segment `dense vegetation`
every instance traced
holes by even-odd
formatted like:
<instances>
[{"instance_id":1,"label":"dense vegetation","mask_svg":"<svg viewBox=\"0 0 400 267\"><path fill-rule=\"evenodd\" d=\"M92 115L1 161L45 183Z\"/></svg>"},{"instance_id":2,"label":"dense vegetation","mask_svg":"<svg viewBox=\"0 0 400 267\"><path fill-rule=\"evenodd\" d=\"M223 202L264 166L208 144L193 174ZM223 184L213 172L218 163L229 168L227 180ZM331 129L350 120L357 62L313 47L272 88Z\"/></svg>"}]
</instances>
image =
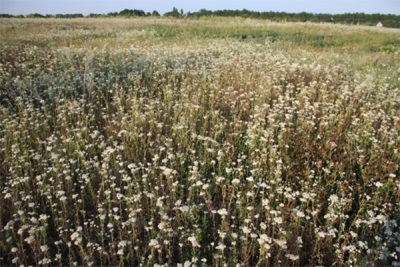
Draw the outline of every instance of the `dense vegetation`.
<instances>
[{"instance_id":1,"label":"dense vegetation","mask_svg":"<svg viewBox=\"0 0 400 267\"><path fill-rule=\"evenodd\" d=\"M275 23L252 19L209 17L195 20L140 18L0 19L0 211L0 265L169 266L316 266L400 266L400 261L400 134L400 32L394 29L305 23Z\"/></svg>"},{"instance_id":2,"label":"dense vegetation","mask_svg":"<svg viewBox=\"0 0 400 267\"><path fill-rule=\"evenodd\" d=\"M260 12L245 10L220 10L212 11L203 9L198 12L190 13L187 15L190 17L212 16L235 17L239 17L260 19L264 19L281 22L323 22L356 25L364 25L375 26L380 21L385 27L400 28L400 15L386 14L374 14L356 13L334 14L316 14L304 12L298 13L276 12L268 11L270 12Z\"/></svg>"},{"instance_id":3,"label":"dense vegetation","mask_svg":"<svg viewBox=\"0 0 400 267\"><path fill-rule=\"evenodd\" d=\"M203 9L197 12L189 12L185 13L182 9L179 12L177 8L173 8L173 10L162 15L177 18L194 18L215 16L222 17L239 17L246 18L263 19L271 21L284 22L323 22L344 24L353 25L365 25L374 26L381 22L385 27L400 28L400 15L388 14L374 14L356 13L334 14L317 14L304 12L298 13L276 12L271 11L265 12L261 12L246 10L215 10L215 11ZM87 16L90 17L143 17L148 16L157 17L161 15L156 11L146 13L145 11L136 9L125 9L119 12L111 12L107 14L96 14L92 13ZM34 13L26 16L32 18L50 18L54 17L59 18L70 18L85 17L81 14L67 14L45 15ZM7 14L0 14L0 17L5 17L9 18L14 17L22 17L20 16L14 16Z\"/></svg>"}]
</instances>

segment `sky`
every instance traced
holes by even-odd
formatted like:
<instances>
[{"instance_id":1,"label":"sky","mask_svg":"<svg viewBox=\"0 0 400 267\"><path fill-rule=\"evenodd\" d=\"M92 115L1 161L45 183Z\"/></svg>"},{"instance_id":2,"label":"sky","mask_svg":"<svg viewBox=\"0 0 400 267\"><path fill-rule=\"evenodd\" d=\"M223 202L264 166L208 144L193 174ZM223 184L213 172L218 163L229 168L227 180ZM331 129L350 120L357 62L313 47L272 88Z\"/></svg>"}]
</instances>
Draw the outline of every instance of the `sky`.
<instances>
[{"instance_id":1,"label":"sky","mask_svg":"<svg viewBox=\"0 0 400 267\"><path fill-rule=\"evenodd\" d=\"M166 12L171 11L173 7L184 10L184 12L191 12L198 11L203 8L208 10L237 9L241 10L246 9L256 11L269 11L292 12L328 13L333 14L362 12L369 13L395 14L400 15L400 0L239 0L201 0L197 1L189 0L173 0L169 1L165 0L0 0L0 13L17 15L21 14L25 15L34 13L47 14L64 14L79 13L86 15L93 13L105 14L111 12L118 12L126 8L143 10L146 12L151 12L155 10L162 14Z\"/></svg>"}]
</instances>

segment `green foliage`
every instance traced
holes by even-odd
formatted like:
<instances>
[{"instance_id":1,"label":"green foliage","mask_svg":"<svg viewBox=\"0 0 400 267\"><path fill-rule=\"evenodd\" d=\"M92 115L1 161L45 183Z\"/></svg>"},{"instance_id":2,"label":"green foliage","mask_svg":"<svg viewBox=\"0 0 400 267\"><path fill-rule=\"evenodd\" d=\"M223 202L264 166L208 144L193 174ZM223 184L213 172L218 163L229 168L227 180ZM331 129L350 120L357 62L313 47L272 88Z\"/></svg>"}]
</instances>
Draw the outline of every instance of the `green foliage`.
<instances>
[{"instance_id":1,"label":"green foliage","mask_svg":"<svg viewBox=\"0 0 400 267\"><path fill-rule=\"evenodd\" d=\"M30 14L26 16L29 18L42 18L46 17L42 15L37 13L33 13L35 14Z\"/></svg>"},{"instance_id":2,"label":"green foliage","mask_svg":"<svg viewBox=\"0 0 400 267\"><path fill-rule=\"evenodd\" d=\"M79 14L56 14L55 17L58 18L81 18L85 17L83 15L78 13Z\"/></svg>"},{"instance_id":3,"label":"green foliage","mask_svg":"<svg viewBox=\"0 0 400 267\"><path fill-rule=\"evenodd\" d=\"M151 16L158 17L161 15L157 12L159 11L154 10L151 14Z\"/></svg>"},{"instance_id":4,"label":"green foliage","mask_svg":"<svg viewBox=\"0 0 400 267\"><path fill-rule=\"evenodd\" d=\"M146 16L146 13L142 10L133 9L135 10L128 9L125 9L120 12L119 11L119 15L126 16Z\"/></svg>"},{"instance_id":5,"label":"green foliage","mask_svg":"<svg viewBox=\"0 0 400 267\"><path fill-rule=\"evenodd\" d=\"M165 13L164 16L169 17L173 17L178 18L182 16L183 16L183 12L180 13L177 8L174 7L172 11Z\"/></svg>"}]
</instances>

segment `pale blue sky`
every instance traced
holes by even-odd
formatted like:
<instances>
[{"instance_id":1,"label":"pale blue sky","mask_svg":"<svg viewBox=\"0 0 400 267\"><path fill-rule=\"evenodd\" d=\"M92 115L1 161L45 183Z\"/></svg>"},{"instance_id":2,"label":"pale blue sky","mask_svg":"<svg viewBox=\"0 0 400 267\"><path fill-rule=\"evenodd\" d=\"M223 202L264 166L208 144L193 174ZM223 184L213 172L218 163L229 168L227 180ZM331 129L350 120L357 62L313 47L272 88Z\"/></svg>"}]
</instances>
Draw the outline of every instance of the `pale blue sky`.
<instances>
[{"instance_id":1,"label":"pale blue sky","mask_svg":"<svg viewBox=\"0 0 400 267\"><path fill-rule=\"evenodd\" d=\"M80 13L86 15L90 13L100 13L105 14L109 12L118 12L126 8L131 9L139 9L148 12L156 10L162 14L176 7L185 11L197 11L203 8L211 10L232 9L245 9L259 11L310 12L315 13L332 13L330 14L362 12L367 13L400 14L400 0L262 0L203 0L199 1L179 0L120 0L0 0L0 13L17 14L24 14L41 13L39 14Z\"/></svg>"}]
</instances>

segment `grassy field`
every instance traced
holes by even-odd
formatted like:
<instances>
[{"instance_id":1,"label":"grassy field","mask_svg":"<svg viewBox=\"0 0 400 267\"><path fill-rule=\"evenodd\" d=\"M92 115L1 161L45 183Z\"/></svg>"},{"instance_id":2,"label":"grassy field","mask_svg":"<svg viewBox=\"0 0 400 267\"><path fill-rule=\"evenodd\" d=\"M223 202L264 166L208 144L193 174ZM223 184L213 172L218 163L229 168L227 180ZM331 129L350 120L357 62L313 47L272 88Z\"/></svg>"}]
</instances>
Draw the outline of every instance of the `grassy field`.
<instances>
[{"instance_id":1,"label":"grassy field","mask_svg":"<svg viewBox=\"0 0 400 267\"><path fill-rule=\"evenodd\" d=\"M0 265L89 266L340 266L400 266L400 30L370 27L301 23L278 23L236 18L168 19L164 18L120 19L0 19Z\"/></svg>"}]
</instances>

